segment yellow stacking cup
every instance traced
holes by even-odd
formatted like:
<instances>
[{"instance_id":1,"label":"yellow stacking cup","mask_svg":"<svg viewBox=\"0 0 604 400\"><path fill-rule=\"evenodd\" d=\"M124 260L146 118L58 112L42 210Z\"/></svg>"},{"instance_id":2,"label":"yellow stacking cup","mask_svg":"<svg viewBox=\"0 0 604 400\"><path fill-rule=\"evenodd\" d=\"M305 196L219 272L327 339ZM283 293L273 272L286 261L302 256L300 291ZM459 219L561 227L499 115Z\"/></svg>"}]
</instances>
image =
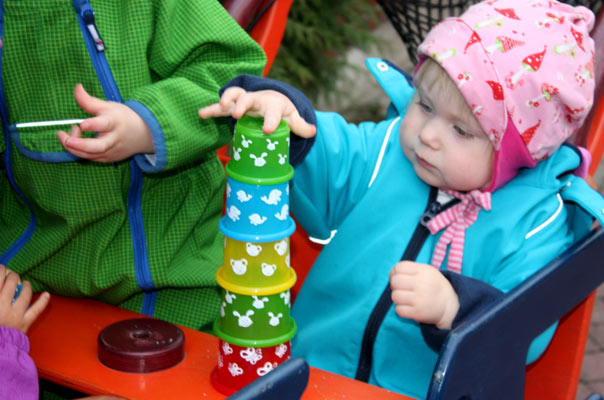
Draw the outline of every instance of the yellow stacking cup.
<instances>
[{"instance_id":1,"label":"yellow stacking cup","mask_svg":"<svg viewBox=\"0 0 604 400\"><path fill-rule=\"evenodd\" d=\"M228 290L238 293L250 295L262 294L266 295L278 293L287 290L295 284L296 276L294 269L290 267L289 237L284 238L276 241L259 243L241 241L225 236L225 243L223 265L217 272L217 280L220 286Z\"/></svg>"}]
</instances>

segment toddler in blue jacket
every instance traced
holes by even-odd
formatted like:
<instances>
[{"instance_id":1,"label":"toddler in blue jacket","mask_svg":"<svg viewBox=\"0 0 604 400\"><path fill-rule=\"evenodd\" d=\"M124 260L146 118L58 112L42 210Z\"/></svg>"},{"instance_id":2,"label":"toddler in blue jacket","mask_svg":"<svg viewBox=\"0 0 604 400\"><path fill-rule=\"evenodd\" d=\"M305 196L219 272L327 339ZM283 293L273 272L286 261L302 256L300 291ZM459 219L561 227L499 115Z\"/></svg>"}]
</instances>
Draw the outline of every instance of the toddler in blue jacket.
<instances>
[{"instance_id":1,"label":"toddler in blue jacket","mask_svg":"<svg viewBox=\"0 0 604 400\"><path fill-rule=\"evenodd\" d=\"M290 193L291 213L311 236L330 240L317 259L291 309L299 328L292 344L292 355L306 358L311 365L418 398L425 398L440 346L450 329L522 282L587 233L595 216L602 221L603 198L583 181L590 158L586 150L562 143L582 125L593 103L594 41L588 36L595 17L589 10L552 1L490 0L474 5L460 17L446 19L431 30L418 49L420 61L414 74L415 90L397 68L383 60L367 60L370 69L393 103L385 122L350 125L335 113L316 112L301 93L282 82L240 75L224 87L220 103L199 110L201 118L250 114L265 117L264 130L269 135L284 118L299 141L292 146L293 157L305 157L296 167ZM533 362L544 350L554 332L554 325L533 341L526 359Z\"/></svg>"}]
</instances>

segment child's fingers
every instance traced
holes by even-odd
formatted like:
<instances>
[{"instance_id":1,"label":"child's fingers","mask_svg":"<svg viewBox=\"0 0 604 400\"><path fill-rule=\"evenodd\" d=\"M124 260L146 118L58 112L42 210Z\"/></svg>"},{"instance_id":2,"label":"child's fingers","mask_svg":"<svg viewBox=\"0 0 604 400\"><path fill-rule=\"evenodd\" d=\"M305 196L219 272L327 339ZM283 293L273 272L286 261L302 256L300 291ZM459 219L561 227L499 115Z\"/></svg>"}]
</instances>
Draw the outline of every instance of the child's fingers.
<instances>
[{"instance_id":1,"label":"child's fingers","mask_svg":"<svg viewBox=\"0 0 604 400\"><path fill-rule=\"evenodd\" d=\"M404 290L393 290L391 294L391 299L395 305L413 305L414 303L414 294L412 291Z\"/></svg>"},{"instance_id":2,"label":"child's fingers","mask_svg":"<svg viewBox=\"0 0 604 400\"><path fill-rule=\"evenodd\" d=\"M19 295L13 304L14 309L20 314L24 314L31 301L32 296L33 292L30 282L24 281L22 284L21 291Z\"/></svg>"},{"instance_id":3,"label":"child's fingers","mask_svg":"<svg viewBox=\"0 0 604 400\"><path fill-rule=\"evenodd\" d=\"M110 131L115 129L115 121L111 118L106 117L108 116L98 116L86 119L80 124L80 129L85 131L106 132Z\"/></svg>"},{"instance_id":4,"label":"child's fingers","mask_svg":"<svg viewBox=\"0 0 604 400\"><path fill-rule=\"evenodd\" d=\"M413 275L417 273L418 269L418 264L414 262L406 261L401 261L396 264L392 271L393 273L398 274L409 275Z\"/></svg>"},{"instance_id":5,"label":"child's fingers","mask_svg":"<svg viewBox=\"0 0 604 400\"><path fill-rule=\"evenodd\" d=\"M223 93L218 103L216 103L203 107L198 110L198 115L202 118L206 119L207 118L217 117L232 116L235 105L242 96L246 94L245 90L239 87L230 87Z\"/></svg>"},{"instance_id":6,"label":"child's fingers","mask_svg":"<svg viewBox=\"0 0 604 400\"><path fill-rule=\"evenodd\" d=\"M99 135L94 138L83 138L76 136L67 135L65 132L60 131L56 134L66 150L78 157L88 159L95 159L102 155L115 145L116 139L115 135Z\"/></svg>"},{"instance_id":7,"label":"child's fingers","mask_svg":"<svg viewBox=\"0 0 604 400\"><path fill-rule=\"evenodd\" d=\"M24 320L25 324L24 331L26 332L36 319L37 319L47 306L49 302L50 296L49 292L43 292L31 306L27 310L24 315Z\"/></svg>"},{"instance_id":8,"label":"child's fingers","mask_svg":"<svg viewBox=\"0 0 604 400\"><path fill-rule=\"evenodd\" d=\"M406 318L416 320L417 316L417 312L416 307L409 305L403 304L405 305L395 305L395 311L397 315L403 318Z\"/></svg>"},{"instance_id":9,"label":"child's fingers","mask_svg":"<svg viewBox=\"0 0 604 400\"><path fill-rule=\"evenodd\" d=\"M19 282L19 278L17 274L13 272L9 271L4 277L4 281L2 286L0 289L0 304L11 304L16 291L17 286Z\"/></svg>"},{"instance_id":10,"label":"child's fingers","mask_svg":"<svg viewBox=\"0 0 604 400\"><path fill-rule=\"evenodd\" d=\"M198 110L198 114L201 118L205 119L214 117L218 117L231 116L232 109L233 105L232 102L230 107L226 109L222 109L224 108L218 103L217 103L204 107Z\"/></svg>"},{"instance_id":11,"label":"child's fingers","mask_svg":"<svg viewBox=\"0 0 604 400\"><path fill-rule=\"evenodd\" d=\"M0 264L0 289L3 287L4 281L8 272L8 270L5 266Z\"/></svg>"},{"instance_id":12,"label":"child's fingers","mask_svg":"<svg viewBox=\"0 0 604 400\"><path fill-rule=\"evenodd\" d=\"M223 93L218 103L223 110L226 110L230 108L232 104L237 102L239 98L247 93L243 88L234 86L226 89Z\"/></svg>"},{"instance_id":13,"label":"child's fingers","mask_svg":"<svg viewBox=\"0 0 604 400\"><path fill-rule=\"evenodd\" d=\"M417 286L416 281L413 276L409 275L399 274L395 274L390 277L390 283L392 290L413 290Z\"/></svg>"},{"instance_id":14,"label":"child's fingers","mask_svg":"<svg viewBox=\"0 0 604 400\"><path fill-rule=\"evenodd\" d=\"M72 146L74 141L77 142L77 139L82 137L82 132L78 125L72 125L70 129L70 134L62 130L57 131L57 137L61 143L62 146L67 149L71 144Z\"/></svg>"},{"instance_id":15,"label":"child's fingers","mask_svg":"<svg viewBox=\"0 0 604 400\"><path fill-rule=\"evenodd\" d=\"M263 128L263 132L267 134L273 133L277 128L284 117L284 109L283 105L274 101L264 105L263 110L264 117Z\"/></svg>"},{"instance_id":16,"label":"child's fingers","mask_svg":"<svg viewBox=\"0 0 604 400\"><path fill-rule=\"evenodd\" d=\"M238 97L233 107L232 114L233 118L238 119L245 115L248 111L252 111L261 112L263 108L261 104L257 101L258 97L257 92L251 92L242 94Z\"/></svg>"},{"instance_id":17,"label":"child's fingers","mask_svg":"<svg viewBox=\"0 0 604 400\"><path fill-rule=\"evenodd\" d=\"M83 110L91 114L95 115L102 111L107 103L106 101L92 96L88 94L81 84L77 84L74 89L74 96L77 103Z\"/></svg>"},{"instance_id":18,"label":"child's fingers","mask_svg":"<svg viewBox=\"0 0 604 400\"><path fill-rule=\"evenodd\" d=\"M306 138L310 138L316 135L316 126L312 125L307 122L300 116L297 111L290 116L286 118L292 132L301 137Z\"/></svg>"}]
</instances>

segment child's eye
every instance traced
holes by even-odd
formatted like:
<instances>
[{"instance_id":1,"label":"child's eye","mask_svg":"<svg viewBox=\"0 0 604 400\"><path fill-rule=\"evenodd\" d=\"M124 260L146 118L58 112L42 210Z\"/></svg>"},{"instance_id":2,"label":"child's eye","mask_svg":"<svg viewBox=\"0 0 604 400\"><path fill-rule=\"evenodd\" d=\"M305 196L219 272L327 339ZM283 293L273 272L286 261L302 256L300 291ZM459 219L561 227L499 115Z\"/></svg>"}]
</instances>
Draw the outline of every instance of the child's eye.
<instances>
[{"instance_id":1,"label":"child's eye","mask_svg":"<svg viewBox=\"0 0 604 400\"><path fill-rule=\"evenodd\" d=\"M418 105L422 108L423 111L427 113L431 113L432 112L432 108L428 105L420 101L418 101Z\"/></svg>"},{"instance_id":2,"label":"child's eye","mask_svg":"<svg viewBox=\"0 0 604 400\"><path fill-rule=\"evenodd\" d=\"M460 127L455 125L453 128L458 135L465 138L471 138L472 136L472 135Z\"/></svg>"}]
</instances>

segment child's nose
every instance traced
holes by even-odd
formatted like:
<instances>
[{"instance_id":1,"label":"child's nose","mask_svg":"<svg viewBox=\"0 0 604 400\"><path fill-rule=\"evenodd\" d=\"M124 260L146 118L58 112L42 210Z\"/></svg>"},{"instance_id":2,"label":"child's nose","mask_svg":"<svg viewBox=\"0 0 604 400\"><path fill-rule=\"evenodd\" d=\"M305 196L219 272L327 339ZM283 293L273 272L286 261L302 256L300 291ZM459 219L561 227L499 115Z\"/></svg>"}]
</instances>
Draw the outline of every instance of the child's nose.
<instances>
[{"instance_id":1,"label":"child's nose","mask_svg":"<svg viewBox=\"0 0 604 400\"><path fill-rule=\"evenodd\" d=\"M439 126L438 121L434 118L430 118L425 122L421 128L418 136L421 142L427 146L434 148L438 148L440 145L440 136L442 132L443 127Z\"/></svg>"}]
</instances>

